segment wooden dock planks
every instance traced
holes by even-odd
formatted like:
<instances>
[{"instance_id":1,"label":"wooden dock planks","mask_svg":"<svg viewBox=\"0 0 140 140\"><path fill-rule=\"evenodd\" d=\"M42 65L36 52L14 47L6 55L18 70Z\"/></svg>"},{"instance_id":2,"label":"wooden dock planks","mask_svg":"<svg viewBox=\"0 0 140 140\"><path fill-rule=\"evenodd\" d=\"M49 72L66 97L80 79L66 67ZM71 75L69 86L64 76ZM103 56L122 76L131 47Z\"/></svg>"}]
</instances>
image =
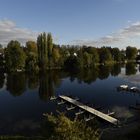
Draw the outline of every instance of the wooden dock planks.
<instances>
[{"instance_id":1,"label":"wooden dock planks","mask_svg":"<svg viewBox=\"0 0 140 140\"><path fill-rule=\"evenodd\" d=\"M77 106L82 109L90 113L99 117L99 118L103 118L102 119L107 121L115 125L118 125L118 120L117 119L112 117L97 110L91 107L85 105L80 102L73 99L69 97L62 95L59 96L59 97L64 100L72 104Z\"/></svg>"}]
</instances>

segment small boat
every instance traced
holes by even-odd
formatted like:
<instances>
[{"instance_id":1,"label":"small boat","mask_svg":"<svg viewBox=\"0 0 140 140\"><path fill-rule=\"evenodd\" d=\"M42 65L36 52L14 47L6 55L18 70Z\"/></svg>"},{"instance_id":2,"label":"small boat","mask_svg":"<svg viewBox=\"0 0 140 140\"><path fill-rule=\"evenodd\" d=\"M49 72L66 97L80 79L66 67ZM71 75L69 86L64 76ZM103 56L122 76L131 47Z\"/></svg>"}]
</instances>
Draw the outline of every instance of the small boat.
<instances>
[{"instance_id":1,"label":"small boat","mask_svg":"<svg viewBox=\"0 0 140 140\"><path fill-rule=\"evenodd\" d=\"M136 87L132 87L131 86L130 91L134 92L138 92L140 90Z\"/></svg>"},{"instance_id":2,"label":"small boat","mask_svg":"<svg viewBox=\"0 0 140 140\"><path fill-rule=\"evenodd\" d=\"M121 86L117 87L117 90L120 91L124 90L128 90L128 85L119 85Z\"/></svg>"},{"instance_id":3,"label":"small boat","mask_svg":"<svg viewBox=\"0 0 140 140\"><path fill-rule=\"evenodd\" d=\"M120 85L120 88L126 90L124 89L128 89L128 85Z\"/></svg>"}]
</instances>

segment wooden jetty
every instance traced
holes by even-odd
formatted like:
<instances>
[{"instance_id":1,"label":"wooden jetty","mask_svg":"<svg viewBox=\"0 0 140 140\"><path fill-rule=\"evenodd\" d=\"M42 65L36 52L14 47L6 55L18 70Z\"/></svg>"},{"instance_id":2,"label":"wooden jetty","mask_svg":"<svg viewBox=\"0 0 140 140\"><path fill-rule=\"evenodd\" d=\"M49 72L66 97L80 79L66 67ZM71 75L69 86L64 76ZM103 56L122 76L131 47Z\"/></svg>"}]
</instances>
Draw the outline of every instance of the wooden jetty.
<instances>
[{"instance_id":1,"label":"wooden jetty","mask_svg":"<svg viewBox=\"0 0 140 140\"><path fill-rule=\"evenodd\" d=\"M89 112L89 113L99 117L100 118L107 121L111 123L111 124L118 125L119 121L117 119L110 116L95 109L86 105L82 104L82 103L71 98L63 95L60 95L59 98L63 99L63 100L68 102L80 108L81 109L87 111L85 112Z\"/></svg>"},{"instance_id":2,"label":"wooden jetty","mask_svg":"<svg viewBox=\"0 0 140 140\"><path fill-rule=\"evenodd\" d=\"M66 103L66 101L62 101L57 103L59 105L61 105Z\"/></svg>"},{"instance_id":3,"label":"wooden jetty","mask_svg":"<svg viewBox=\"0 0 140 140\"><path fill-rule=\"evenodd\" d=\"M77 116L86 112L83 110L83 112L80 108L79 111L74 114Z\"/></svg>"},{"instance_id":4,"label":"wooden jetty","mask_svg":"<svg viewBox=\"0 0 140 140\"><path fill-rule=\"evenodd\" d=\"M77 107L72 105L70 107L66 107L66 108L68 111L71 110L75 109Z\"/></svg>"}]
</instances>

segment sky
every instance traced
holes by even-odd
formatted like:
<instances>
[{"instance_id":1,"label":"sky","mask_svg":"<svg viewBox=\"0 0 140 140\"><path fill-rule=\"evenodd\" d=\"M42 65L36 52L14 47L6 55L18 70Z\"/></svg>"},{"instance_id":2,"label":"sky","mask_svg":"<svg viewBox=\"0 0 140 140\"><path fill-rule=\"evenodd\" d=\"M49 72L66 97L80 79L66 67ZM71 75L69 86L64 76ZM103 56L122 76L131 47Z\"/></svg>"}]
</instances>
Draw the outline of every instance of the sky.
<instances>
[{"instance_id":1,"label":"sky","mask_svg":"<svg viewBox=\"0 0 140 140\"><path fill-rule=\"evenodd\" d=\"M39 33L44 32L51 32L53 36L55 43L59 44L63 44L86 45L98 47L105 46L109 46L123 48L129 45L134 46L140 48L140 0L0 0L0 44L7 44L11 40L18 40L23 44L29 40L36 40Z\"/></svg>"}]
</instances>

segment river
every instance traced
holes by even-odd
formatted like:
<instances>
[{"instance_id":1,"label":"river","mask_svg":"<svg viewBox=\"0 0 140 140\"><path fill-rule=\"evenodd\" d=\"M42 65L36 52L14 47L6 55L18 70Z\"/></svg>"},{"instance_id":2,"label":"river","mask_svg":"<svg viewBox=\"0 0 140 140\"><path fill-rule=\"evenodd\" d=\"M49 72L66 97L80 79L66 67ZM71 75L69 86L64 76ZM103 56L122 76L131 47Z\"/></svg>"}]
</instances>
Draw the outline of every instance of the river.
<instances>
[{"instance_id":1,"label":"river","mask_svg":"<svg viewBox=\"0 0 140 140\"><path fill-rule=\"evenodd\" d=\"M42 113L46 113L54 112L57 110L61 110L61 106L60 108L55 101L51 101L48 99L52 96L57 96L61 94L65 95L69 95L80 98L80 100L84 103L92 104L93 106L98 107L100 106L103 112L114 111L115 113L115 117L122 121L126 121L133 120L138 113L128 107L132 105L136 105L136 103L140 103L140 94L126 91L120 92L115 88L122 84L127 84L131 87L132 86L136 86L140 89L140 72L139 65L131 63L130 64L122 65L117 64L110 66L100 66L96 68L90 69L85 69L74 71L52 70L45 72L47 73L36 74L32 73L28 74L20 72L7 74L3 72L0 73L0 135L29 135L40 134L42 130L40 130L43 117Z\"/></svg>"}]
</instances>

